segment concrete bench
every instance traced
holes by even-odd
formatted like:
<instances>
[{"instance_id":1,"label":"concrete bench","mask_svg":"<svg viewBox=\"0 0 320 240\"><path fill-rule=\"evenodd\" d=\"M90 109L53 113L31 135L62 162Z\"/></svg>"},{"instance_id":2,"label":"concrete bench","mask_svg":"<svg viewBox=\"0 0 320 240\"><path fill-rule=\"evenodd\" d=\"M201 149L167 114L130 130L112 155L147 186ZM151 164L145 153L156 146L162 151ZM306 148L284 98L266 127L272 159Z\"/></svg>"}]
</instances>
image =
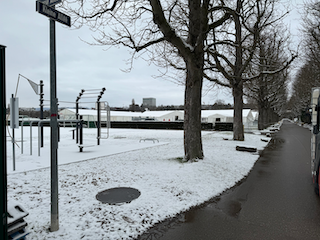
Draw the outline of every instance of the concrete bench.
<instances>
[{"instance_id":1,"label":"concrete bench","mask_svg":"<svg viewBox=\"0 0 320 240\"><path fill-rule=\"evenodd\" d=\"M138 142L145 141L143 142L148 141L153 141L154 144L156 141L159 143L159 140L154 138L146 138L144 139L140 139L140 141Z\"/></svg>"},{"instance_id":2,"label":"concrete bench","mask_svg":"<svg viewBox=\"0 0 320 240\"><path fill-rule=\"evenodd\" d=\"M96 145L78 145L80 153L81 152L83 152L83 148L93 147Z\"/></svg>"}]
</instances>

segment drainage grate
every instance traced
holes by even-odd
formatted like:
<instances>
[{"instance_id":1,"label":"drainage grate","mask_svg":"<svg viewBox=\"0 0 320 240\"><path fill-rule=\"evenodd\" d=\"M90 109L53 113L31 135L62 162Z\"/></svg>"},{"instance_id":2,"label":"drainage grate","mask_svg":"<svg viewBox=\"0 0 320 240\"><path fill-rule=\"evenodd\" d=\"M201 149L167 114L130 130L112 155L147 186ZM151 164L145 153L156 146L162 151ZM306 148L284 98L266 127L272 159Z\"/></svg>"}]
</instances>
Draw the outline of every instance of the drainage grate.
<instances>
[{"instance_id":1,"label":"drainage grate","mask_svg":"<svg viewBox=\"0 0 320 240\"><path fill-rule=\"evenodd\" d=\"M124 187L120 187L116 188L108 189L98 193L95 198L103 203L114 204L125 203L129 203L133 200L139 197L141 194L139 190L133 188Z\"/></svg>"}]
</instances>

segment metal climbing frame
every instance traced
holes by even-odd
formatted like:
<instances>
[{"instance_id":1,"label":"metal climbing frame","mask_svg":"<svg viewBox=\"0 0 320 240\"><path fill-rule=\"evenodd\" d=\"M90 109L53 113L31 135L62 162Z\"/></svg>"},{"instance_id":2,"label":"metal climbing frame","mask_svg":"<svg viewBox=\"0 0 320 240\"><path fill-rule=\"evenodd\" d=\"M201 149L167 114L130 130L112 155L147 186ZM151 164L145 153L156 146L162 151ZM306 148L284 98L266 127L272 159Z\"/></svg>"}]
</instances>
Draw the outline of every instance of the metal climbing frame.
<instances>
[{"instance_id":1,"label":"metal climbing frame","mask_svg":"<svg viewBox=\"0 0 320 240\"><path fill-rule=\"evenodd\" d=\"M97 109L97 145L100 145L101 131L101 117L100 104L100 100L106 89L104 88L100 89L90 89L88 90L82 89L78 96L76 100L76 118L78 121L79 117L79 100L82 98L92 98L95 96L91 96L98 94L96 103ZM78 138L79 134L78 131L78 127L77 125L76 136L77 140L76 141L78 144ZM87 96L82 96L85 95Z\"/></svg>"}]
</instances>

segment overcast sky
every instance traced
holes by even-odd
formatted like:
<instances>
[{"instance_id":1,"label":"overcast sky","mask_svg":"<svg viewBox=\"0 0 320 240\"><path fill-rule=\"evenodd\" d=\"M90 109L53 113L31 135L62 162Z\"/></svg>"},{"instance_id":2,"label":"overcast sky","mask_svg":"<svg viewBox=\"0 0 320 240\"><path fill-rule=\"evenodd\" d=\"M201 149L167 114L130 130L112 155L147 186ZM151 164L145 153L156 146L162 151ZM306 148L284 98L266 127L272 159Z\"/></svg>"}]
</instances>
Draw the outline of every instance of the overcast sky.
<instances>
[{"instance_id":1,"label":"overcast sky","mask_svg":"<svg viewBox=\"0 0 320 240\"><path fill-rule=\"evenodd\" d=\"M75 102L77 96L82 89L96 89L107 88L101 101L107 101L112 107L127 107L134 99L137 104L142 104L142 98L151 97L156 98L157 105L184 105L184 87L160 78L154 78L155 75L159 75L159 70L153 66L149 66L147 62L141 59L135 61L131 72L127 73L121 70L129 68L125 61L131 58L126 48L112 48L105 51L107 47L92 46L80 40L92 41L92 33L87 29L73 30L59 23L56 23L57 65L57 93L59 101ZM6 66L7 104L11 94L15 94L19 73L38 84L40 80L44 80L44 96L45 100L50 100L49 75L49 19L35 11L35 0L0 0L0 44L6 46ZM34 93L27 80L20 77L17 93L20 107L39 107L39 97ZM220 90L215 90L203 95L202 102L206 104L214 104L216 100L221 99L228 103L232 103L232 94ZM286 22L290 22L291 31L296 34L299 17L295 8ZM60 103L60 106L74 106L74 103ZM302 0L289 1L293 7ZM82 100L88 102L95 102L96 98Z\"/></svg>"}]
</instances>

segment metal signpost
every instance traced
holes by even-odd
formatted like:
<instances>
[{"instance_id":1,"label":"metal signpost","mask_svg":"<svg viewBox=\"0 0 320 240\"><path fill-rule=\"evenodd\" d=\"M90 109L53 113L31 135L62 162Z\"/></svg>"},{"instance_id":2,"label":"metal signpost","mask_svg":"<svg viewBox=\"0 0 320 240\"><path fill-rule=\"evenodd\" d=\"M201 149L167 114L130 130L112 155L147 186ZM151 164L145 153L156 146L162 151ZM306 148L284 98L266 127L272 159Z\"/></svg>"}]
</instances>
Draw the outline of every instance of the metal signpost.
<instances>
[{"instance_id":1,"label":"metal signpost","mask_svg":"<svg viewBox=\"0 0 320 240\"><path fill-rule=\"evenodd\" d=\"M0 238L4 240L8 240L7 231L8 227L7 226L7 164L6 141L6 95L5 72L5 46L0 45L0 154L1 152L0 161L0 184L1 194L0 203L1 213L0 211L2 225L0 231Z\"/></svg>"},{"instance_id":2,"label":"metal signpost","mask_svg":"<svg viewBox=\"0 0 320 240\"><path fill-rule=\"evenodd\" d=\"M57 21L68 26L71 26L71 18L68 16L54 9L54 5L60 3L62 0L43 0L41 1L36 1L36 11L50 18L50 111L51 145L51 222L50 231L55 231L59 230L59 223L58 200L58 161L57 157L58 141L58 112L56 82L56 54L55 31L55 21Z\"/></svg>"},{"instance_id":3,"label":"metal signpost","mask_svg":"<svg viewBox=\"0 0 320 240\"><path fill-rule=\"evenodd\" d=\"M43 88L44 84L43 85L43 80L40 80L40 100L39 98L40 104L40 120L43 120L43 100L44 102L43 96L44 96L43 92ZM41 138L41 147L45 146L44 145L43 140L43 125L41 122L41 130L40 134Z\"/></svg>"}]
</instances>

